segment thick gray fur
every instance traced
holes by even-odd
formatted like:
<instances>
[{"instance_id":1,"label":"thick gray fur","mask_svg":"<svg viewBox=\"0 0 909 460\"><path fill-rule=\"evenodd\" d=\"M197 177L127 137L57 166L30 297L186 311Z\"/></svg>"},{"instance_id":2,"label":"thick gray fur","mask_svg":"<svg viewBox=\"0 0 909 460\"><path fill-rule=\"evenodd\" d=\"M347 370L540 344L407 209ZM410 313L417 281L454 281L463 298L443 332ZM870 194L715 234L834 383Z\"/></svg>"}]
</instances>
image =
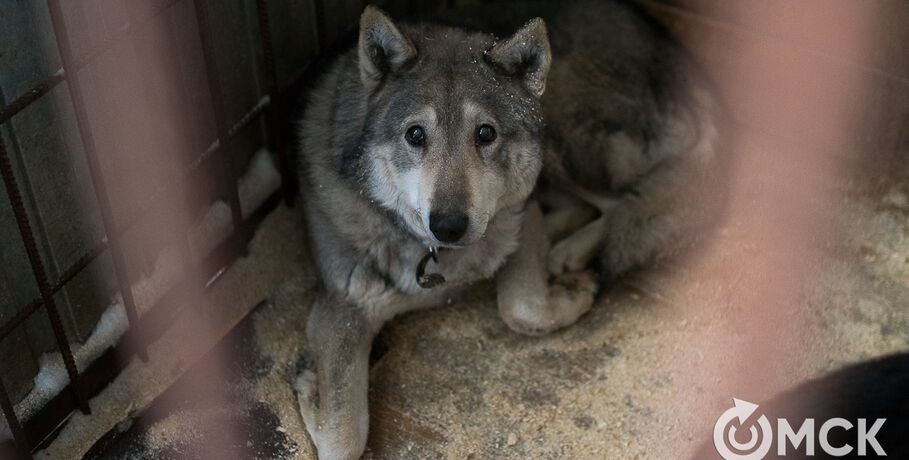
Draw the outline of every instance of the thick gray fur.
<instances>
[{"instance_id":1,"label":"thick gray fur","mask_svg":"<svg viewBox=\"0 0 909 460\"><path fill-rule=\"evenodd\" d=\"M715 203L718 134L713 97L676 44L645 16L621 3L599 2L562 8L555 14L539 9L546 20L532 19L504 40L464 29L426 24L397 24L377 8L369 7L362 14L358 47L340 57L312 92L302 126L302 191L310 237L323 286L309 317L307 334L316 369L302 372L296 382L301 414L322 460L358 458L365 449L368 430L368 357L372 340L384 323L399 313L441 304L475 281L496 277L500 315L510 328L524 334L542 334L572 324L591 307L599 284L591 268L598 268L604 281L674 251L707 223ZM460 212L470 219L464 236L454 244L442 244L430 230L429 215L438 212ZM415 268L430 246L443 248L428 270L444 275L446 283L429 290L417 285ZM425 129L426 143L418 147L406 142L405 131L417 124ZM489 144L477 142L477 128L485 123L495 128L498 137Z\"/></svg>"}]
</instances>

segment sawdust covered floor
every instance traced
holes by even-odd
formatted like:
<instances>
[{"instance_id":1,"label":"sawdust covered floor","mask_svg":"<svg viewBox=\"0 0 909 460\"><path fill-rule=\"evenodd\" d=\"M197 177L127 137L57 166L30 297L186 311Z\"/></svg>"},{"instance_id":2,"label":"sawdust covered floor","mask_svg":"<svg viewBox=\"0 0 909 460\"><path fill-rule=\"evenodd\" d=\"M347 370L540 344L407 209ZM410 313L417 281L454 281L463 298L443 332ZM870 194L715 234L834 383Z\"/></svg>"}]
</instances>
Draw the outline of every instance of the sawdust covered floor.
<instances>
[{"instance_id":1,"label":"sawdust covered floor","mask_svg":"<svg viewBox=\"0 0 909 460\"><path fill-rule=\"evenodd\" d=\"M222 449L219 453L224 458L258 458L267 459L290 458L297 449L296 444L289 438L278 417L264 402L254 399L250 391L259 379L271 372L276 364L259 352L255 344L254 317L247 317L210 352L153 402L150 407L133 419L125 421L96 443L86 457L92 459L109 458L147 460L167 458L212 458L208 447L214 443ZM232 357L223 382L213 387L209 379L211 375L223 374L223 369L212 368L221 365L218 355ZM235 439L224 427L234 427L243 435ZM197 391L204 386L210 391Z\"/></svg>"},{"instance_id":2,"label":"sawdust covered floor","mask_svg":"<svg viewBox=\"0 0 909 460\"><path fill-rule=\"evenodd\" d=\"M801 332L786 363L799 363L763 394L742 395L710 392L689 382L715 377L700 375L708 357L689 345L725 327L735 286L713 286L694 275L705 272L689 265L663 265L628 278L611 289L577 325L546 337L530 338L511 333L497 317L492 284L477 285L466 297L441 308L406 315L390 323L376 341L371 372L370 408L372 420L367 458L685 458L709 435L715 417L729 406L730 397L766 398L786 387L852 363L909 349L909 180L905 169L893 168L893 175L861 183L832 181L824 186L841 196L835 223L842 229L825 259L817 261L815 283L792 320ZM194 374L207 374L205 358L133 421L123 421L94 447L88 458L210 458L199 446L217 444L237 458L281 459L316 458L297 410L291 383L299 367L305 366L303 326L314 283L310 269L296 259L281 268L284 281L275 286L265 300L218 348L230 361L223 384L210 388L211 401L181 393L181 386L193 387ZM736 279L736 269L764 248L729 243L699 263L724 268L726 279ZM287 250L284 232L300 228L296 211L282 208L270 216L257 238L266 245ZM717 241L736 241L737 234L746 230L741 224L724 227L716 234ZM235 425L240 436L227 439L216 429L199 428ZM713 351L730 366L736 366L735 349ZM747 330L723 330L732 337L746 339ZM756 141L744 148L770 148Z\"/></svg>"}]
</instances>

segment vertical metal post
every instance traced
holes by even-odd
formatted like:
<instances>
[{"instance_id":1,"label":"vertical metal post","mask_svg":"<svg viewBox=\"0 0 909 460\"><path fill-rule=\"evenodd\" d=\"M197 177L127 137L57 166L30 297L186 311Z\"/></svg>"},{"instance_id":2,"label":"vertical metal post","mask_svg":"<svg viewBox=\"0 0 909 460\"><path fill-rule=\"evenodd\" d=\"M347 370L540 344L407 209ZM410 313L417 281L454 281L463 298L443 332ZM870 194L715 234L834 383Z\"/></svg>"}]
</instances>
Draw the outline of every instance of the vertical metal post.
<instances>
[{"instance_id":1,"label":"vertical metal post","mask_svg":"<svg viewBox=\"0 0 909 460\"><path fill-rule=\"evenodd\" d=\"M246 229L243 221L235 170L233 164L232 152L230 148L232 138L229 132L230 127L228 123L224 100L224 95L219 77L213 40L210 17L204 0L193 0L197 22L198 23L207 80L221 152L224 160L220 163L224 166L225 180L229 194L228 199L232 215L232 221L235 233L240 233L245 243L246 240Z\"/></svg>"},{"instance_id":2,"label":"vertical metal post","mask_svg":"<svg viewBox=\"0 0 909 460\"><path fill-rule=\"evenodd\" d=\"M282 106L279 101L279 91L275 66L267 0L256 0L256 7L260 37L260 43L263 54L266 88L270 103L266 113L266 127L270 145L277 153L281 179L282 193L287 204L292 204L294 199L294 193L292 185L293 179L283 131L279 116L282 111Z\"/></svg>"},{"instance_id":3,"label":"vertical metal post","mask_svg":"<svg viewBox=\"0 0 909 460\"><path fill-rule=\"evenodd\" d=\"M53 293L32 231L31 226L4 142L0 137L0 173L8 195L35 280L40 292L45 307L73 389L77 403L84 413L90 413L90 408L82 390L77 367L61 320L53 297Z\"/></svg>"},{"instance_id":4,"label":"vertical metal post","mask_svg":"<svg viewBox=\"0 0 909 460\"><path fill-rule=\"evenodd\" d=\"M30 444L28 438L21 425L15 412L15 409L10 399L9 394L1 378L0 381L0 409L2 409L15 442L16 448L21 456L26 459L31 459L30 450Z\"/></svg>"},{"instance_id":5,"label":"vertical metal post","mask_svg":"<svg viewBox=\"0 0 909 460\"><path fill-rule=\"evenodd\" d=\"M78 72L61 8L58 0L47 0L58 49L61 57L65 78L72 102L77 124L94 190L99 205L102 221L107 238L117 279L130 325L135 326L139 320L125 262L116 229L107 188L96 153L96 148L90 126L78 77ZM136 331L138 354L143 361L148 361L146 345L140 331Z\"/></svg>"}]
</instances>

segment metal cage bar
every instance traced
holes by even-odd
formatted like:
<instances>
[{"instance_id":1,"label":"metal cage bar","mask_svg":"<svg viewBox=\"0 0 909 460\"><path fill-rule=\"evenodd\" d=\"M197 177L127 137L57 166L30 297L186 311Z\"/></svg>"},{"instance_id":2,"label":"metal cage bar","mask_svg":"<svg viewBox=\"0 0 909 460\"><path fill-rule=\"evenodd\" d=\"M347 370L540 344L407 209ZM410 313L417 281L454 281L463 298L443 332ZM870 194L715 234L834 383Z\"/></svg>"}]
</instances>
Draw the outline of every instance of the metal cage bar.
<instances>
[{"instance_id":1,"label":"metal cage bar","mask_svg":"<svg viewBox=\"0 0 909 460\"><path fill-rule=\"evenodd\" d=\"M260 46L262 51L267 94L271 103L266 111L266 124L267 134L270 145L277 154L281 176L281 187L285 203L292 204L294 197L294 193L290 184L292 183L291 170L284 133L278 120L282 109L278 96L279 90L275 65L267 0L256 0L256 10L260 35Z\"/></svg>"},{"instance_id":2,"label":"metal cage bar","mask_svg":"<svg viewBox=\"0 0 909 460\"><path fill-rule=\"evenodd\" d=\"M8 392L0 378L0 407L4 414L11 432L16 442L16 449L20 455L26 458L30 458L30 453L28 447L28 438L17 416Z\"/></svg>"},{"instance_id":3,"label":"metal cage bar","mask_svg":"<svg viewBox=\"0 0 909 460\"><path fill-rule=\"evenodd\" d=\"M55 294L107 249L108 245L106 239L98 242L87 252L62 273L58 281L51 286L51 292ZM12 318L0 327L0 340L7 336L43 305L43 301L40 297L31 301ZM151 204L137 211L126 218L124 223L116 230L119 235L135 226L143 216L154 212L155 208L161 205L165 187L155 193L150 200ZM261 115L269 105L269 99L265 98L243 115L239 121L232 125L229 130L230 136L236 136L240 131L248 126ZM220 151L220 144L214 143L193 162L186 171L182 172L175 182L184 183L191 174L198 171L212 158L215 153Z\"/></svg>"},{"instance_id":4,"label":"metal cage bar","mask_svg":"<svg viewBox=\"0 0 909 460\"><path fill-rule=\"evenodd\" d=\"M243 220L239 194L230 146L232 139L223 97L224 95L218 72L218 68L215 51L212 39L213 35L210 18L205 0L193 0L202 48L206 75L211 103L213 109L217 133L217 143L224 150L222 163L225 183L229 195L228 202L231 210L234 232L243 234L245 239L246 230Z\"/></svg>"},{"instance_id":5,"label":"metal cage bar","mask_svg":"<svg viewBox=\"0 0 909 460\"><path fill-rule=\"evenodd\" d=\"M50 287L52 294L56 294L58 292L102 253L107 249L106 243L102 242L97 244L61 274L57 282ZM0 340L6 337L40 307L43 306L43 299L40 297L31 301L23 308L19 310L15 316L0 328Z\"/></svg>"},{"instance_id":6,"label":"metal cage bar","mask_svg":"<svg viewBox=\"0 0 909 460\"><path fill-rule=\"evenodd\" d=\"M52 90L60 83L64 80L62 69L53 75L36 84L22 95L18 97L8 104L0 108L0 123L4 123L13 117Z\"/></svg>"},{"instance_id":7,"label":"metal cage bar","mask_svg":"<svg viewBox=\"0 0 909 460\"><path fill-rule=\"evenodd\" d=\"M261 115L265 115L268 143L278 154L283 196L287 202L293 193L285 132L279 120L287 107L279 101L283 91L278 87L267 0L257 0L256 4L263 64L260 71L264 74L267 94L231 125L228 119L213 42L214 38L206 0L193 0L202 48L208 88L217 130L217 139L175 178L180 187L219 153L223 155L224 183L232 213L233 232L214 250L196 263L185 280L170 290L142 318L138 317L126 270L124 255L119 242L121 235L148 214L164 204L170 183L153 193L149 205L125 217L118 228L114 222L109 196L98 158L77 72L128 36L137 47L140 42L135 34L142 26L165 11L179 0L161 0L146 8L130 9L132 0L125 0L130 20L82 56L74 56L59 1L47 0L51 21L63 67L6 106L0 107L0 124L8 121L65 81L75 113L79 136L84 148L93 187L101 212L106 238L98 242L51 284L44 269L14 173L3 143L0 138L0 169L41 295L19 310L15 316L0 327L0 341L42 307L46 308L70 378L70 385L37 413L22 423L5 388L0 381L0 406L13 434L16 448L27 459L74 407L89 411L87 397L97 393L124 366L114 360L114 354L144 356L146 346L162 333L180 309L179 292L206 281L195 276L214 273L248 251L250 231L280 200L281 196L275 193L244 220L231 150L235 137ZM105 251L110 251L131 327L117 345L79 374L53 296ZM328 49L324 0L314 0L315 27L320 53ZM310 68L304 69L302 81L312 77ZM137 337L141 346L134 346L127 342Z\"/></svg>"},{"instance_id":8,"label":"metal cage bar","mask_svg":"<svg viewBox=\"0 0 909 460\"><path fill-rule=\"evenodd\" d=\"M47 2L58 50L60 54L64 71L68 78L65 79L75 114L77 127L82 144L95 194L97 200L117 279L128 320L131 326L139 320L134 297L126 268L126 263L115 227L114 218L105 180L97 156L96 147L85 106L67 28L59 0L48 0ZM137 337L138 354L143 361L147 360L147 352L141 336Z\"/></svg>"},{"instance_id":9,"label":"metal cage bar","mask_svg":"<svg viewBox=\"0 0 909 460\"><path fill-rule=\"evenodd\" d=\"M40 292L68 375L72 384L71 388L80 409L85 413L90 413L88 402L81 390L78 369L57 309L49 284L45 269L32 231L30 222L10 160L6 150L5 143L0 138L0 173L10 202L35 280ZM8 420L12 420L10 427L12 431L14 425L18 423L14 410L8 411L4 408ZM9 399L6 389L2 388L0 399Z\"/></svg>"},{"instance_id":10,"label":"metal cage bar","mask_svg":"<svg viewBox=\"0 0 909 460\"><path fill-rule=\"evenodd\" d=\"M133 33L133 28L140 26L157 17L180 0L168 0L162 4L157 6L150 14L141 18L139 23L133 22L122 27L118 31L102 40L102 42L92 48L82 56L76 59L73 69L77 71L89 64L110 49L124 37ZM64 81L66 74L61 68L51 76L37 83L24 93L5 106L0 107L0 124L5 123L32 103L39 99Z\"/></svg>"}]
</instances>

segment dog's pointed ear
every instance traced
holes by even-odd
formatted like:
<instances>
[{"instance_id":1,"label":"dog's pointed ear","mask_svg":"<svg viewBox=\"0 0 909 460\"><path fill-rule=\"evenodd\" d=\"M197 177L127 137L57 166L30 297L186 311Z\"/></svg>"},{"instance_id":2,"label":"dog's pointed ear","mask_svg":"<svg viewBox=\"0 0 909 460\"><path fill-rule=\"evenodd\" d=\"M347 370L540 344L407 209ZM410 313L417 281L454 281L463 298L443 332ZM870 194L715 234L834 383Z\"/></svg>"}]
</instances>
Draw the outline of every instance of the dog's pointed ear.
<instances>
[{"instance_id":1,"label":"dog's pointed ear","mask_svg":"<svg viewBox=\"0 0 909 460\"><path fill-rule=\"evenodd\" d=\"M539 98L544 92L551 61L551 52L547 29L544 21L538 17L527 23L511 37L494 45L486 54L488 60L506 74L519 76L523 78L528 89Z\"/></svg>"},{"instance_id":2,"label":"dog's pointed ear","mask_svg":"<svg viewBox=\"0 0 909 460\"><path fill-rule=\"evenodd\" d=\"M417 56L416 48L408 37L404 35L389 17L380 9L371 5L366 7L360 18L359 45L359 62L361 78L364 84L369 88L373 88L388 74L399 69Z\"/></svg>"}]
</instances>

